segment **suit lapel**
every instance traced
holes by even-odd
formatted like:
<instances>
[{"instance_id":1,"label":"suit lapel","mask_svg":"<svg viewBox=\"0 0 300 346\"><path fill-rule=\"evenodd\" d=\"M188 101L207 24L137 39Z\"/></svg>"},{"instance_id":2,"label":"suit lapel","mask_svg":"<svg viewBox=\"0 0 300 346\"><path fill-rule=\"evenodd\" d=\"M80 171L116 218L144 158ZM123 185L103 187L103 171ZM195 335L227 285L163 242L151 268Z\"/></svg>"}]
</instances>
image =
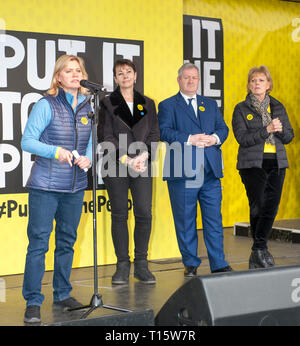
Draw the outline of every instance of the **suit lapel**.
<instances>
[{"instance_id":1,"label":"suit lapel","mask_svg":"<svg viewBox=\"0 0 300 346\"><path fill-rule=\"evenodd\" d=\"M118 87L116 90L111 93L110 98L111 103L113 107L113 111L115 115L120 117L123 122L124 122L131 128L143 118L147 114L147 110L145 107L146 100L141 94L134 90L134 100L133 115L131 112Z\"/></svg>"},{"instance_id":2,"label":"suit lapel","mask_svg":"<svg viewBox=\"0 0 300 346\"><path fill-rule=\"evenodd\" d=\"M199 123L195 114L188 106L182 95L181 96L180 91L177 95L177 103L178 105L182 110L190 119L191 120L195 123L195 125L199 126Z\"/></svg>"},{"instance_id":3,"label":"suit lapel","mask_svg":"<svg viewBox=\"0 0 300 346\"><path fill-rule=\"evenodd\" d=\"M147 114L147 110L145 106L146 106L146 101L144 97L140 93L135 90L134 91L134 99L133 118L133 126L141 120L144 119L146 114Z\"/></svg>"},{"instance_id":4,"label":"suit lapel","mask_svg":"<svg viewBox=\"0 0 300 346\"><path fill-rule=\"evenodd\" d=\"M208 124L210 120L210 116L208 111L207 106L205 103L205 101L202 96L198 95L197 96L197 112L200 125L202 132L205 133L207 132Z\"/></svg>"},{"instance_id":5,"label":"suit lapel","mask_svg":"<svg viewBox=\"0 0 300 346\"><path fill-rule=\"evenodd\" d=\"M120 91L119 86L116 90L111 93L110 98L111 103L113 107L113 111L115 115L120 117L123 122L125 122L125 124L131 128L132 126L132 115L129 108Z\"/></svg>"}]
</instances>

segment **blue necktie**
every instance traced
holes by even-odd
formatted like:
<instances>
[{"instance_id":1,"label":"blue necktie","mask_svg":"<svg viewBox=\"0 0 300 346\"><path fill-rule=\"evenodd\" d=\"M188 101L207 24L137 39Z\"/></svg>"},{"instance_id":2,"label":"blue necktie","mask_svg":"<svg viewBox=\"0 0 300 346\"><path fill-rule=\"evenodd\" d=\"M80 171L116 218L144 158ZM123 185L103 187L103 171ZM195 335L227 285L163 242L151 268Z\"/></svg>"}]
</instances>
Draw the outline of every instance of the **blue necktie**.
<instances>
[{"instance_id":1,"label":"blue necktie","mask_svg":"<svg viewBox=\"0 0 300 346\"><path fill-rule=\"evenodd\" d=\"M197 114L196 114L193 106L192 103L193 98L188 98L189 103L188 106L192 111L195 116L197 117Z\"/></svg>"}]
</instances>

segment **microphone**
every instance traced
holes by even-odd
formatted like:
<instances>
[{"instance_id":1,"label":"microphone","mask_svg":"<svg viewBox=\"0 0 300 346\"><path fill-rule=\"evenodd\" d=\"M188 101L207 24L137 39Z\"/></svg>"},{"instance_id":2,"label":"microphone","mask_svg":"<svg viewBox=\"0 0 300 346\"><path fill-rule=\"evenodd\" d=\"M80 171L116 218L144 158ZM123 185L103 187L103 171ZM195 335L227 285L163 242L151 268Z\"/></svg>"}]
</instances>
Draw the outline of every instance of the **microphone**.
<instances>
[{"instance_id":1,"label":"microphone","mask_svg":"<svg viewBox=\"0 0 300 346\"><path fill-rule=\"evenodd\" d=\"M85 88L88 89L93 92L106 91L106 89L105 87L90 81L84 79L80 81L80 85Z\"/></svg>"},{"instance_id":2,"label":"microphone","mask_svg":"<svg viewBox=\"0 0 300 346\"><path fill-rule=\"evenodd\" d=\"M79 158L80 156L78 152L76 151L78 150L73 150L72 153L74 155L75 159ZM86 172L88 171L88 168L85 168L83 169L85 173Z\"/></svg>"}]
</instances>

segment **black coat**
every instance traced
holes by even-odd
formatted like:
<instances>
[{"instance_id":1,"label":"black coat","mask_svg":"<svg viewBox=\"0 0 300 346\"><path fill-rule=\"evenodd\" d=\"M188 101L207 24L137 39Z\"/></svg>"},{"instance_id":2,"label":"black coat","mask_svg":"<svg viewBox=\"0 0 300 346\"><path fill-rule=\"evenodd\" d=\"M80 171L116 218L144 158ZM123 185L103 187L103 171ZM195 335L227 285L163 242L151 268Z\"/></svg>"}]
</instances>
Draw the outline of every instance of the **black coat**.
<instances>
[{"instance_id":1,"label":"black coat","mask_svg":"<svg viewBox=\"0 0 300 346\"><path fill-rule=\"evenodd\" d=\"M239 144L237 169L240 169L256 167L261 168L263 159L264 149L265 142L269 134L262 123L262 117L257 112L251 102L250 96L247 95L246 100L236 105L233 114L232 125L235 138ZM293 130L288 118L288 116L284 106L276 99L270 96L271 118L279 118L283 127L282 133L276 132L274 134L278 166L278 168L285 168L289 167L286 152L284 145L290 143L294 136Z\"/></svg>"},{"instance_id":2,"label":"black coat","mask_svg":"<svg viewBox=\"0 0 300 346\"><path fill-rule=\"evenodd\" d=\"M149 154L149 159L155 153L160 137L157 114L155 104L153 100L145 96L134 90L134 110L132 114L118 87L116 90L102 100L99 118L98 131L98 143L109 142L114 145L116 151L110 151L111 156L118 162L119 158L125 154L131 157L137 156L141 150L137 142L141 142L145 144ZM127 135L126 141L120 141L120 134ZM130 145L132 150L128 151ZM137 145L131 145L133 142Z\"/></svg>"}]
</instances>

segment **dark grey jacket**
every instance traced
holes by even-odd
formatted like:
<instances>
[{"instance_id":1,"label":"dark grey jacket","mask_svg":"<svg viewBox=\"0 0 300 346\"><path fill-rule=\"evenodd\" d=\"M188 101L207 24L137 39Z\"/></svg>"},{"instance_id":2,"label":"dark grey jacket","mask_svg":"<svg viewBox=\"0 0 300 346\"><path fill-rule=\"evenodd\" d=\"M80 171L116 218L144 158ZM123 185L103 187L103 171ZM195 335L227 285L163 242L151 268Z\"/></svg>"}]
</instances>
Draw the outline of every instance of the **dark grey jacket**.
<instances>
[{"instance_id":1,"label":"dark grey jacket","mask_svg":"<svg viewBox=\"0 0 300 346\"><path fill-rule=\"evenodd\" d=\"M99 115L98 138L98 143L108 142L113 144L115 149L110 152L113 159L118 162L119 157L126 154L133 157L139 154L139 144L143 143L148 150L150 156L154 156L156 148L160 138L160 134L155 104L153 100L145 96L134 90L134 109L132 115L118 87L115 91L103 99L101 103L102 107ZM126 135L126 140L120 141L120 135ZM129 152L130 146L132 151Z\"/></svg>"},{"instance_id":2,"label":"dark grey jacket","mask_svg":"<svg viewBox=\"0 0 300 346\"><path fill-rule=\"evenodd\" d=\"M265 141L269 135L266 129L263 125L261 116L256 111L251 102L250 96L247 94L246 100L236 105L233 114L232 124L234 135L239 145L237 167L237 169L240 169L256 167L261 168L263 159ZM288 118L288 116L284 106L276 99L270 96L271 118L279 118L283 127L283 131L274 133L275 142L278 165L278 168L289 168L286 152L284 145L290 143L294 136L293 130Z\"/></svg>"}]
</instances>

